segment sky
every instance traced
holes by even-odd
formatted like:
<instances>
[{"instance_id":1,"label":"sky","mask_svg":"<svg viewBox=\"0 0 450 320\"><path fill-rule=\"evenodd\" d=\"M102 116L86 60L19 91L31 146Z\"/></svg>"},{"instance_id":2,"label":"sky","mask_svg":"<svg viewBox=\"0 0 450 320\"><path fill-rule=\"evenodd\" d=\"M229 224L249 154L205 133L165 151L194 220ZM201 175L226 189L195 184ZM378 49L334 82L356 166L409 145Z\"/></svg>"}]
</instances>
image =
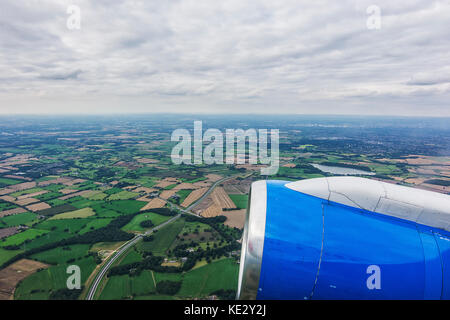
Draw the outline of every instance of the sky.
<instances>
[{"instance_id":1,"label":"sky","mask_svg":"<svg viewBox=\"0 0 450 320\"><path fill-rule=\"evenodd\" d=\"M104 0L2 0L0 14L0 113L48 114L61 113L186 113L339 114L429 116L450 116L450 0L435 1L429 0L358 0L271 1L227 0L114 1Z\"/></svg>"}]
</instances>

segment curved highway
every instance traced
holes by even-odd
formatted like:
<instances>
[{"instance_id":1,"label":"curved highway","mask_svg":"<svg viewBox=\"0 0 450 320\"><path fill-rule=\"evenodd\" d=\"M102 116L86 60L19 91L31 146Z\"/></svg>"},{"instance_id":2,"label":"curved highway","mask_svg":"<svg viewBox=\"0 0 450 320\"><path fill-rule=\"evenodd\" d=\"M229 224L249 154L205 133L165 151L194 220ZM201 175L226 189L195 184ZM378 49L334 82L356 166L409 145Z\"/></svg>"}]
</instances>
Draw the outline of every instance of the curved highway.
<instances>
[{"instance_id":1,"label":"curved highway","mask_svg":"<svg viewBox=\"0 0 450 320\"><path fill-rule=\"evenodd\" d=\"M182 214L178 214L165 222L149 230L143 234L136 235L134 238L128 241L118 248L116 253L112 255L112 256L101 268L101 269L96 276L90 288L86 297L86 300L93 300L98 287L104 277L109 269L120 256L126 251L140 240L143 236L148 235L152 233L162 227L174 221L179 218Z\"/></svg>"},{"instance_id":2,"label":"curved highway","mask_svg":"<svg viewBox=\"0 0 450 320\"><path fill-rule=\"evenodd\" d=\"M174 221L179 218L182 214L178 214L165 222L149 230L143 234L136 235L134 238L126 242L120 247L118 248L116 253L102 266L100 270L97 274L86 296L86 300L93 300L99 285L109 269L120 256L126 251L140 240L144 235L148 235L152 233L156 230ZM198 217L202 217L195 214L190 211L193 208L210 194L216 186L225 181L237 177L236 176L226 177L221 179L213 183L203 196L196 201L185 209L178 206L170 202L166 202L171 206L175 206L179 211L197 216Z\"/></svg>"}]
</instances>

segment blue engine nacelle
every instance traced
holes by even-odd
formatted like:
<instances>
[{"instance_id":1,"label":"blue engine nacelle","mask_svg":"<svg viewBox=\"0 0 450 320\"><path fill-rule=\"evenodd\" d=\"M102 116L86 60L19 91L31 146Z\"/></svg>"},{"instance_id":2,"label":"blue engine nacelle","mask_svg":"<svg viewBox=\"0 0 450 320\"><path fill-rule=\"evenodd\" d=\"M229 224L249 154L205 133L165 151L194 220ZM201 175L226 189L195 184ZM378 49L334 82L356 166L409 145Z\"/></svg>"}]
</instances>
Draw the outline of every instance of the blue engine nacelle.
<instances>
[{"instance_id":1,"label":"blue engine nacelle","mask_svg":"<svg viewBox=\"0 0 450 320\"><path fill-rule=\"evenodd\" d=\"M258 181L252 184L243 238L239 277L238 298L247 299L450 299L450 196L442 194L356 177L333 177L304 180L296 182L278 181Z\"/></svg>"}]
</instances>

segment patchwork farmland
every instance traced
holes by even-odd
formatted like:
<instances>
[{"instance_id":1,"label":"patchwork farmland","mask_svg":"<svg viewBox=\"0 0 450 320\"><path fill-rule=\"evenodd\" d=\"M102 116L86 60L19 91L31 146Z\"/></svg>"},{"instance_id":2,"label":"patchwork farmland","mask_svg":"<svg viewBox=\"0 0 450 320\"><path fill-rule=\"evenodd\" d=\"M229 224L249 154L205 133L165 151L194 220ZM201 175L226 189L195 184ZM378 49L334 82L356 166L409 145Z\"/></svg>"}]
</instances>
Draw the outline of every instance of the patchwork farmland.
<instances>
[{"instance_id":1,"label":"patchwork farmland","mask_svg":"<svg viewBox=\"0 0 450 320\"><path fill-rule=\"evenodd\" d=\"M175 117L162 118L140 117L70 119L39 118L0 121L0 265L2 299L86 299L101 271L105 271L93 295L93 299L233 299L237 286L241 239L248 203L248 193L252 182L261 179L296 180L333 175L313 167L317 164L356 167L374 172L373 178L449 194L450 157L442 134L436 139L417 131L408 136L407 122L402 129L392 126L386 129L386 121L366 129L347 119L345 123L316 119L317 126L310 126L301 119L287 119L280 143L280 168L276 175L269 177L259 175L262 164L212 164L172 164L171 151L175 144L171 140L171 131L185 125L186 121ZM82 289L73 291L66 288L67 268L70 264L80 266ZM245 123L254 127L269 127L274 119L262 120L247 119ZM224 117L213 120L221 128L233 127L237 122ZM368 134L378 143L368 143ZM20 267L20 276L10 273ZM121 255L108 266L119 251ZM133 243L130 247L120 251L128 243Z\"/></svg>"}]
</instances>

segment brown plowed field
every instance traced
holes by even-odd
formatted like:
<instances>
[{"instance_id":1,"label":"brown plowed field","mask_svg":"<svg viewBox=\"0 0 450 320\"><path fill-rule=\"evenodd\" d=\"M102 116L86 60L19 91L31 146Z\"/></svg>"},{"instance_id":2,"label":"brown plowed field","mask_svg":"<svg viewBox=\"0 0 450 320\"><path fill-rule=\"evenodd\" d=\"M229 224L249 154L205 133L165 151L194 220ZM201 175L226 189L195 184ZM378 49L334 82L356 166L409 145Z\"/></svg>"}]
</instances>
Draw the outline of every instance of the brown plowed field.
<instances>
[{"instance_id":1,"label":"brown plowed field","mask_svg":"<svg viewBox=\"0 0 450 320\"><path fill-rule=\"evenodd\" d=\"M0 195L3 195L11 193L15 191L15 190L7 188L3 188L5 189L0 190Z\"/></svg>"},{"instance_id":2,"label":"brown plowed field","mask_svg":"<svg viewBox=\"0 0 450 320\"><path fill-rule=\"evenodd\" d=\"M227 193L234 194L248 194L250 187L251 183L253 182L252 178L246 178L244 179L233 179L223 182L224 188Z\"/></svg>"},{"instance_id":3,"label":"brown plowed field","mask_svg":"<svg viewBox=\"0 0 450 320\"><path fill-rule=\"evenodd\" d=\"M226 225L231 227L235 227L241 229L243 229L245 222L246 209L240 209L242 210L223 211L222 214L223 215L227 217L227 220L223 223Z\"/></svg>"},{"instance_id":4,"label":"brown plowed field","mask_svg":"<svg viewBox=\"0 0 450 320\"><path fill-rule=\"evenodd\" d=\"M28 211L22 208L13 208L15 209L11 209L3 211L0 212L0 217L8 216L9 215L17 214L26 212Z\"/></svg>"},{"instance_id":5,"label":"brown plowed field","mask_svg":"<svg viewBox=\"0 0 450 320\"><path fill-rule=\"evenodd\" d=\"M232 209L236 208L236 207L234 203L222 187L216 187L211 194L211 197L215 204L222 208Z\"/></svg>"},{"instance_id":6,"label":"brown plowed field","mask_svg":"<svg viewBox=\"0 0 450 320\"><path fill-rule=\"evenodd\" d=\"M208 189L209 188L203 188L192 191L187 197L186 197L181 205L183 207L187 207L196 201L202 196L203 196Z\"/></svg>"},{"instance_id":7,"label":"brown plowed field","mask_svg":"<svg viewBox=\"0 0 450 320\"><path fill-rule=\"evenodd\" d=\"M176 190L164 190L164 192L163 190L159 196L161 196L159 197L166 200L168 199L176 193Z\"/></svg>"},{"instance_id":8,"label":"brown plowed field","mask_svg":"<svg viewBox=\"0 0 450 320\"><path fill-rule=\"evenodd\" d=\"M176 190L186 190L197 189L197 187L190 183L183 183L179 184L172 189Z\"/></svg>"},{"instance_id":9,"label":"brown plowed field","mask_svg":"<svg viewBox=\"0 0 450 320\"><path fill-rule=\"evenodd\" d=\"M8 300L13 298L15 288L19 282L38 270L43 268L47 268L48 265L35 261L26 259L22 259L5 268L0 271L0 300Z\"/></svg>"},{"instance_id":10,"label":"brown plowed field","mask_svg":"<svg viewBox=\"0 0 450 320\"><path fill-rule=\"evenodd\" d=\"M165 181L160 181L159 183L154 186L157 188L165 188L176 183L177 182Z\"/></svg>"},{"instance_id":11,"label":"brown plowed field","mask_svg":"<svg viewBox=\"0 0 450 320\"><path fill-rule=\"evenodd\" d=\"M67 195L57 198L61 200L66 200L70 198L78 196L82 196L84 195L93 192L90 190L85 190L81 191Z\"/></svg>"},{"instance_id":12,"label":"brown plowed field","mask_svg":"<svg viewBox=\"0 0 450 320\"><path fill-rule=\"evenodd\" d=\"M220 207L215 204L214 204L210 206L205 210L201 212L201 214L204 217L214 217L222 214L222 210Z\"/></svg>"},{"instance_id":13,"label":"brown plowed field","mask_svg":"<svg viewBox=\"0 0 450 320\"><path fill-rule=\"evenodd\" d=\"M23 195L22 195L16 198L19 200L27 198L31 198L39 195L41 195L49 192L47 190L44 190L36 192Z\"/></svg>"},{"instance_id":14,"label":"brown plowed field","mask_svg":"<svg viewBox=\"0 0 450 320\"><path fill-rule=\"evenodd\" d=\"M33 198L26 198L24 199L18 200L14 202L16 204L20 206L24 206L29 205L33 203L39 202L40 200Z\"/></svg>"},{"instance_id":15,"label":"brown plowed field","mask_svg":"<svg viewBox=\"0 0 450 320\"><path fill-rule=\"evenodd\" d=\"M139 187L135 189L134 188L133 192L144 193L149 194L153 192L157 191L157 190L153 188L143 187Z\"/></svg>"},{"instance_id":16,"label":"brown plowed field","mask_svg":"<svg viewBox=\"0 0 450 320\"><path fill-rule=\"evenodd\" d=\"M29 210L34 212L42 210L51 208L51 206L44 202L40 202L40 203L33 204L26 207Z\"/></svg>"},{"instance_id":17,"label":"brown plowed field","mask_svg":"<svg viewBox=\"0 0 450 320\"><path fill-rule=\"evenodd\" d=\"M205 180L204 181L200 181L193 183L193 187L194 186L197 188L210 187L212 184L212 182Z\"/></svg>"},{"instance_id":18,"label":"brown plowed field","mask_svg":"<svg viewBox=\"0 0 450 320\"><path fill-rule=\"evenodd\" d=\"M65 195L73 193L79 191L75 189L60 189L62 190L57 191Z\"/></svg>"},{"instance_id":19,"label":"brown plowed field","mask_svg":"<svg viewBox=\"0 0 450 320\"><path fill-rule=\"evenodd\" d=\"M36 182L25 182L23 183L17 184L9 186L7 187L16 191L20 191L32 188L36 186Z\"/></svg>"},{"instance_id":20,"label":"brown plowed field","mask_svg":"<svg viewBox=\"0 0 450 320\"><path fill-rule=\"evenodd\" d=\"M223 178L222 177L222 176L215 174L209 174L205 176L207 177L206 178L210 181L215 182Z\"/></svg>"},{"instance_id":21,"label":"brown plowed field","mask_svg":"<svg viewBox=\"0 0 450 320\"><path fill-rule=\"evenodd\" d=\"M158 198L154 198L142 208L141 207L141 211L146 210L158 208L161 208L165 206L166 202L166 201L163 200Z\"/></svg>"},{"instance_id":22,"label":"brown plowed field","mask_svg":"<svg viewBox=\"0 0 450 320\"><path fill-rule=\"evenodd\" d=\"M13 235L18 232L18 231L17 227L12 227L8 228L1 228L0 231L0 239Z\"/></svg>"}]
</instances>

